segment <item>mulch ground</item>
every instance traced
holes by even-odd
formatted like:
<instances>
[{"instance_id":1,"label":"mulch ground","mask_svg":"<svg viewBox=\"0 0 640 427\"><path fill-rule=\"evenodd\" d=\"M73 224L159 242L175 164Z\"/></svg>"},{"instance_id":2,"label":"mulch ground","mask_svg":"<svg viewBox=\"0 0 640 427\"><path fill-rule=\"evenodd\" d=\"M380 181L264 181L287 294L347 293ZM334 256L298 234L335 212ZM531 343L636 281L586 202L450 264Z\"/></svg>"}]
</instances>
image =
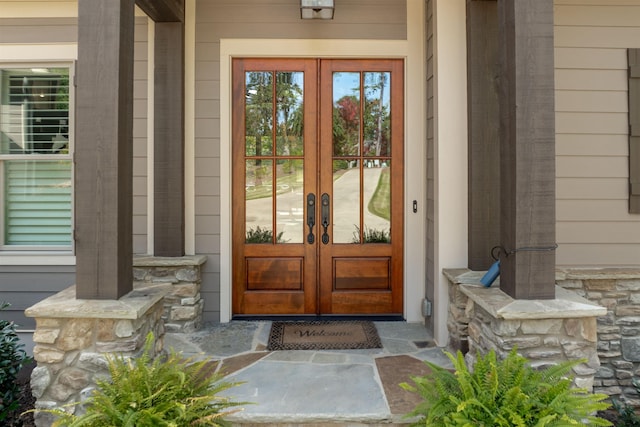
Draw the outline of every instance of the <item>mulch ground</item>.
<instances>
[{"instance_id":1,"label":"mulch ground","mask_svg":"<svg viewBox=\"0 0 640 427\"><path fill-rule=\"evenodd\" d=\"M31 372L35 366L35 362L25 366L24 365L17 378L17 382L21 392L18 399L20 405L16 410L9 414L7 418L1 422L7 427L35 427L33 412L23 413L34 408L35 399L31 393L30 380Z\"/></svg>"}]
</instances>

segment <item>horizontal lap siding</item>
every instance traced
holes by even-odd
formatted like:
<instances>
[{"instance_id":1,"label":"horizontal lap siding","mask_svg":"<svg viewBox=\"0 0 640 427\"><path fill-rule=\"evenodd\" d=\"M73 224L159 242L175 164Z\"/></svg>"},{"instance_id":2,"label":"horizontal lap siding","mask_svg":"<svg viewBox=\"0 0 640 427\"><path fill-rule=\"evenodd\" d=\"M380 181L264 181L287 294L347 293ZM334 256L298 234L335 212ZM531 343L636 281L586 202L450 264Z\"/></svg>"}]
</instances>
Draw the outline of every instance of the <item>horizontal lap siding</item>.
<instances>
[{"instance_id":1,"label":"horizontal lap siding","mask_svg":"<svg viewBox=\"0 0 640 427\"><path fill-rule=\"evenodd\" d=\"M134 212L133 216L134 230L134 253L147 253L147 159L147 50L147 19L139 16L136 20L134 79L134 136L133 140L134 152ZM49 296L75 283L75 266L22 266L0 265L0 301L7 301L12 305L9 309L0 313L0 318L17 321L21 329L30 329L34 327L33 319L26 318L23 313L24 309ZM0 67L2 63L2 44L24 44L77 43L77 19L68 17L34 18L2 18L4 12L12 9L8 1L0 12ZM35 8L33 14L41 2L28 2ZM21 5L26 0L20 0ZM69 10L66 6L62 10Z\"/></svg>"},{"instance_id":2,"label":"horizontal lap siding","mask_svg":"<svg viewBox=\"0 0 640 427\"><path fill-rule=\"evenodd\" d=\"M425 58L427 74L425 77L426 81L427 99L427 115L426 119L427 123L427 157L426 161L427 167L427 204L426 208L427 234L426 284L427 294L426 296L428 300L435 301L435 287L436 279L435 264L436 260L435 247L435 224L436 220L435 215L435 186L434 147L435 143L434 136L434 84L435 77L433 72L435 59L433 54L434 50L434 31L433 0L428 0L426 4L426 43L427 53ZM434 316L429 316L425 318L428 329L433 331L435 327L434 320Z\"/></svg>"},{"instance_id":3,"label":"horizontal lap siding","mask_svg":"<svg viewBox=\"0 0 640 427\"><path fill-rule=\"evenodd\" d=\"M279 0L275 1L253 0L197 0L196 10L195 129L195 247L196 253L209 256L203 268L202 295L205 301L204 318L208 321L219 321L220 295L220 187L222 180L226 186L229 178L220 176L220 103L220 83L219 68L220 38L313 39L406 39L406 3L402 0L343 0L336 2L335 18L331 21L304 21L300 19L299 0Z\"/></svg>"},{"instance_id":4,"label":"horizontal lap siding","mask_svg":"<svg viewBox=\"0 0 640 427\"><path fill-rule=\"evenodd\" d=\"M557 181L557 235L558 247L557 265L628 266L640 264L640 216L628 214L628 145L627 48L640 46L640 0L555 0L556 129Z\"/></svg>"},{"instance_id":5,"label":"horizontal lap siding","mask_svg":"<svg viewBox=\"0 0 640 427\"><path fill-rule=\"evenodd\" d=\"M24 317L25 309L47 297L72 285L75 281L75 266L0 266L0 301L8 302L12 306L0 313L0 318L16 322L21 330L35 328L34 319Z\"/></svg>"}]
</instances>

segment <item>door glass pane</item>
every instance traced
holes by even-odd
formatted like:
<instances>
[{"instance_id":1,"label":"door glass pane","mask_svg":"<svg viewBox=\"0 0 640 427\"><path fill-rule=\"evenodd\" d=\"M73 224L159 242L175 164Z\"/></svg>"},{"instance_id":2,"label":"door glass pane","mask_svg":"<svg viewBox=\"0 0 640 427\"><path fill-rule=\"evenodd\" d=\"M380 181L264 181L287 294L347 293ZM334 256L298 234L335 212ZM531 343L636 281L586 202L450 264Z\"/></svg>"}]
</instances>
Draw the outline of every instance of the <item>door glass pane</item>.
<instances>
[{"instance_id":1,"label":"door glass pane","mask_svg":"<svg viewBox=\"0 0 640 427\"><path fill-rule=\"evenodd\" d=\"M360 227L360 160L333 160L333 199L332 203L333 209L333 243L354 243L354 235Z\"/></svg>"},{"instance_id":2,"label":"door glass pane","mask_svg":"<svg viewBox=\"0 0 640 427\"><path fill-rule=\"evenodd\" d=\"M390 160L384 160L372 159L366 161L363 171L364 183L364 202L365 206L364 227L361 234L363 243L390 243L391 196L391 175Z\"/></svg>"},{"instance_id":3,"label":"door glass pane","mask_svg":"<svg viewBox=\"0 0 640 427\"><path fill-rule=\"evenodd\" d=\"M367 72L363 74L365 87L364 94L364 113L363 117L364 125L364 155L369 156L388 156L390 152L391 131L390 112L390 72Z\"/></svg>"},{"instance_id":4,"label":"door glass pane","mask_svg":"<svg viewBox=\"0 0 640 427\"><path fill-rule=\"evenodd\" d=\"M356 156L360 155L360 73L356 72L337 72L333 74L333 153L335 157Z\"/></svg>"},{"instance_id":5,"label":"door glass pane","mask_svg":"<svg viewBox=\"0 0 640 427\"><path fill-rule=\"evenodd\" d=\"M245 189L246 243L273 243L273 219L272 215L273 207L273 183L272 160L251 159L246 161L245 178Z\"/></svg>"},{"instance_id":6,"label":"door glass pane","mask_svg":"<svg viewBox=\"0 0 640 427\"><path fill-rule=\"evenodd\" d=\"M271 155L273 151L272 131L273 127L273 77L271 72L247 72L245 76L246 94L245 92L246 101L245 106L246 110L245 125L245 133L246 155L253 156Z\"/></svg>"},{"instance_id":7,"label":"door glass pane","mask_svg":"<svg viewBox=\"0 0 640 427\"><path fill-rule=\"evenodd\" d=\"M276 169L277 179L276 211L277 243L303 243L304 223L303 219L304 213L303 164L303 160L278 160Z\"/></svg>"},{"instance_id":8,"label":"door glass pane","mask_svg":"<svg viewBox=\"0 0 640 427\"><path fill-rule=\"evenodd\" d=\"M276 87L276 106L277 110L276 115L277 124L276 129L276 136L277 142L276 153L281 156L296 155L303 155L303 72L278 72L276 76L277 80Z\"/></svg>"}]
</instances>

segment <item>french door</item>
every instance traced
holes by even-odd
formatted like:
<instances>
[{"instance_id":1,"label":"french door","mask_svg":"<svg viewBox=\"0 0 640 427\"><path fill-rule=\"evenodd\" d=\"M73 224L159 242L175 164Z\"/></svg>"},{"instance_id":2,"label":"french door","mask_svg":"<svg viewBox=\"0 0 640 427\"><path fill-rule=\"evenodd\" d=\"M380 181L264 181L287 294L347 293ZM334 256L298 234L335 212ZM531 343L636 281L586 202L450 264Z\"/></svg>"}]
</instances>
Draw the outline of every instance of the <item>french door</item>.
<instances>
[{"instance_id":1,"label":"french door","mask_svg":"<svg viewBox=\"0 0 640 427\"><path fill-rule=\"evenodd\" d=\"M403 149L404 141L403 62L399 60L287 59L233 59L232 187L233 315L403 315Z\"/></svg>"}]
</instances>

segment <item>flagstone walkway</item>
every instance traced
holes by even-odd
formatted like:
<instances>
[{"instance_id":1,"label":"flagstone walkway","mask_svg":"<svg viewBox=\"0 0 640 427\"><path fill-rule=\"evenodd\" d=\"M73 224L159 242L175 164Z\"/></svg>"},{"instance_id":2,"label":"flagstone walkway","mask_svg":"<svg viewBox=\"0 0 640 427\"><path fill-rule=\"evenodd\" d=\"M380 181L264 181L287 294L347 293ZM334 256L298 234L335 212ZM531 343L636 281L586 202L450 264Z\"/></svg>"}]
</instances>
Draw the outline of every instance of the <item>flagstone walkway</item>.
<instances>
[{"instance_id":1,"label":"flagstone walkway","mask_svg":"<svg viewBox=\"0 0 640 427\"><path fill-rule=\"evenodd\" d=\"M244 383L228 390L227 395L238 401L253 402L240 412L227 417L234 425L318 426L337 423L350 426L403 424L410 422L402 416L412 410L419 401L418 397L401 389L398 384L409 380L411 375L424 375L429 370L422 361L427 360L444 367L451 367L449 359L436 347L423 325L400 322L374 322L383 344L383 348L362 350L290 351L266 351L271 323L269 321L239 321L226 324L214 324L192 334L166 333L165 348L173 348L191 356L219 361L218 369L226 375L228 381Z\"/></svg>"}]
</instances>

